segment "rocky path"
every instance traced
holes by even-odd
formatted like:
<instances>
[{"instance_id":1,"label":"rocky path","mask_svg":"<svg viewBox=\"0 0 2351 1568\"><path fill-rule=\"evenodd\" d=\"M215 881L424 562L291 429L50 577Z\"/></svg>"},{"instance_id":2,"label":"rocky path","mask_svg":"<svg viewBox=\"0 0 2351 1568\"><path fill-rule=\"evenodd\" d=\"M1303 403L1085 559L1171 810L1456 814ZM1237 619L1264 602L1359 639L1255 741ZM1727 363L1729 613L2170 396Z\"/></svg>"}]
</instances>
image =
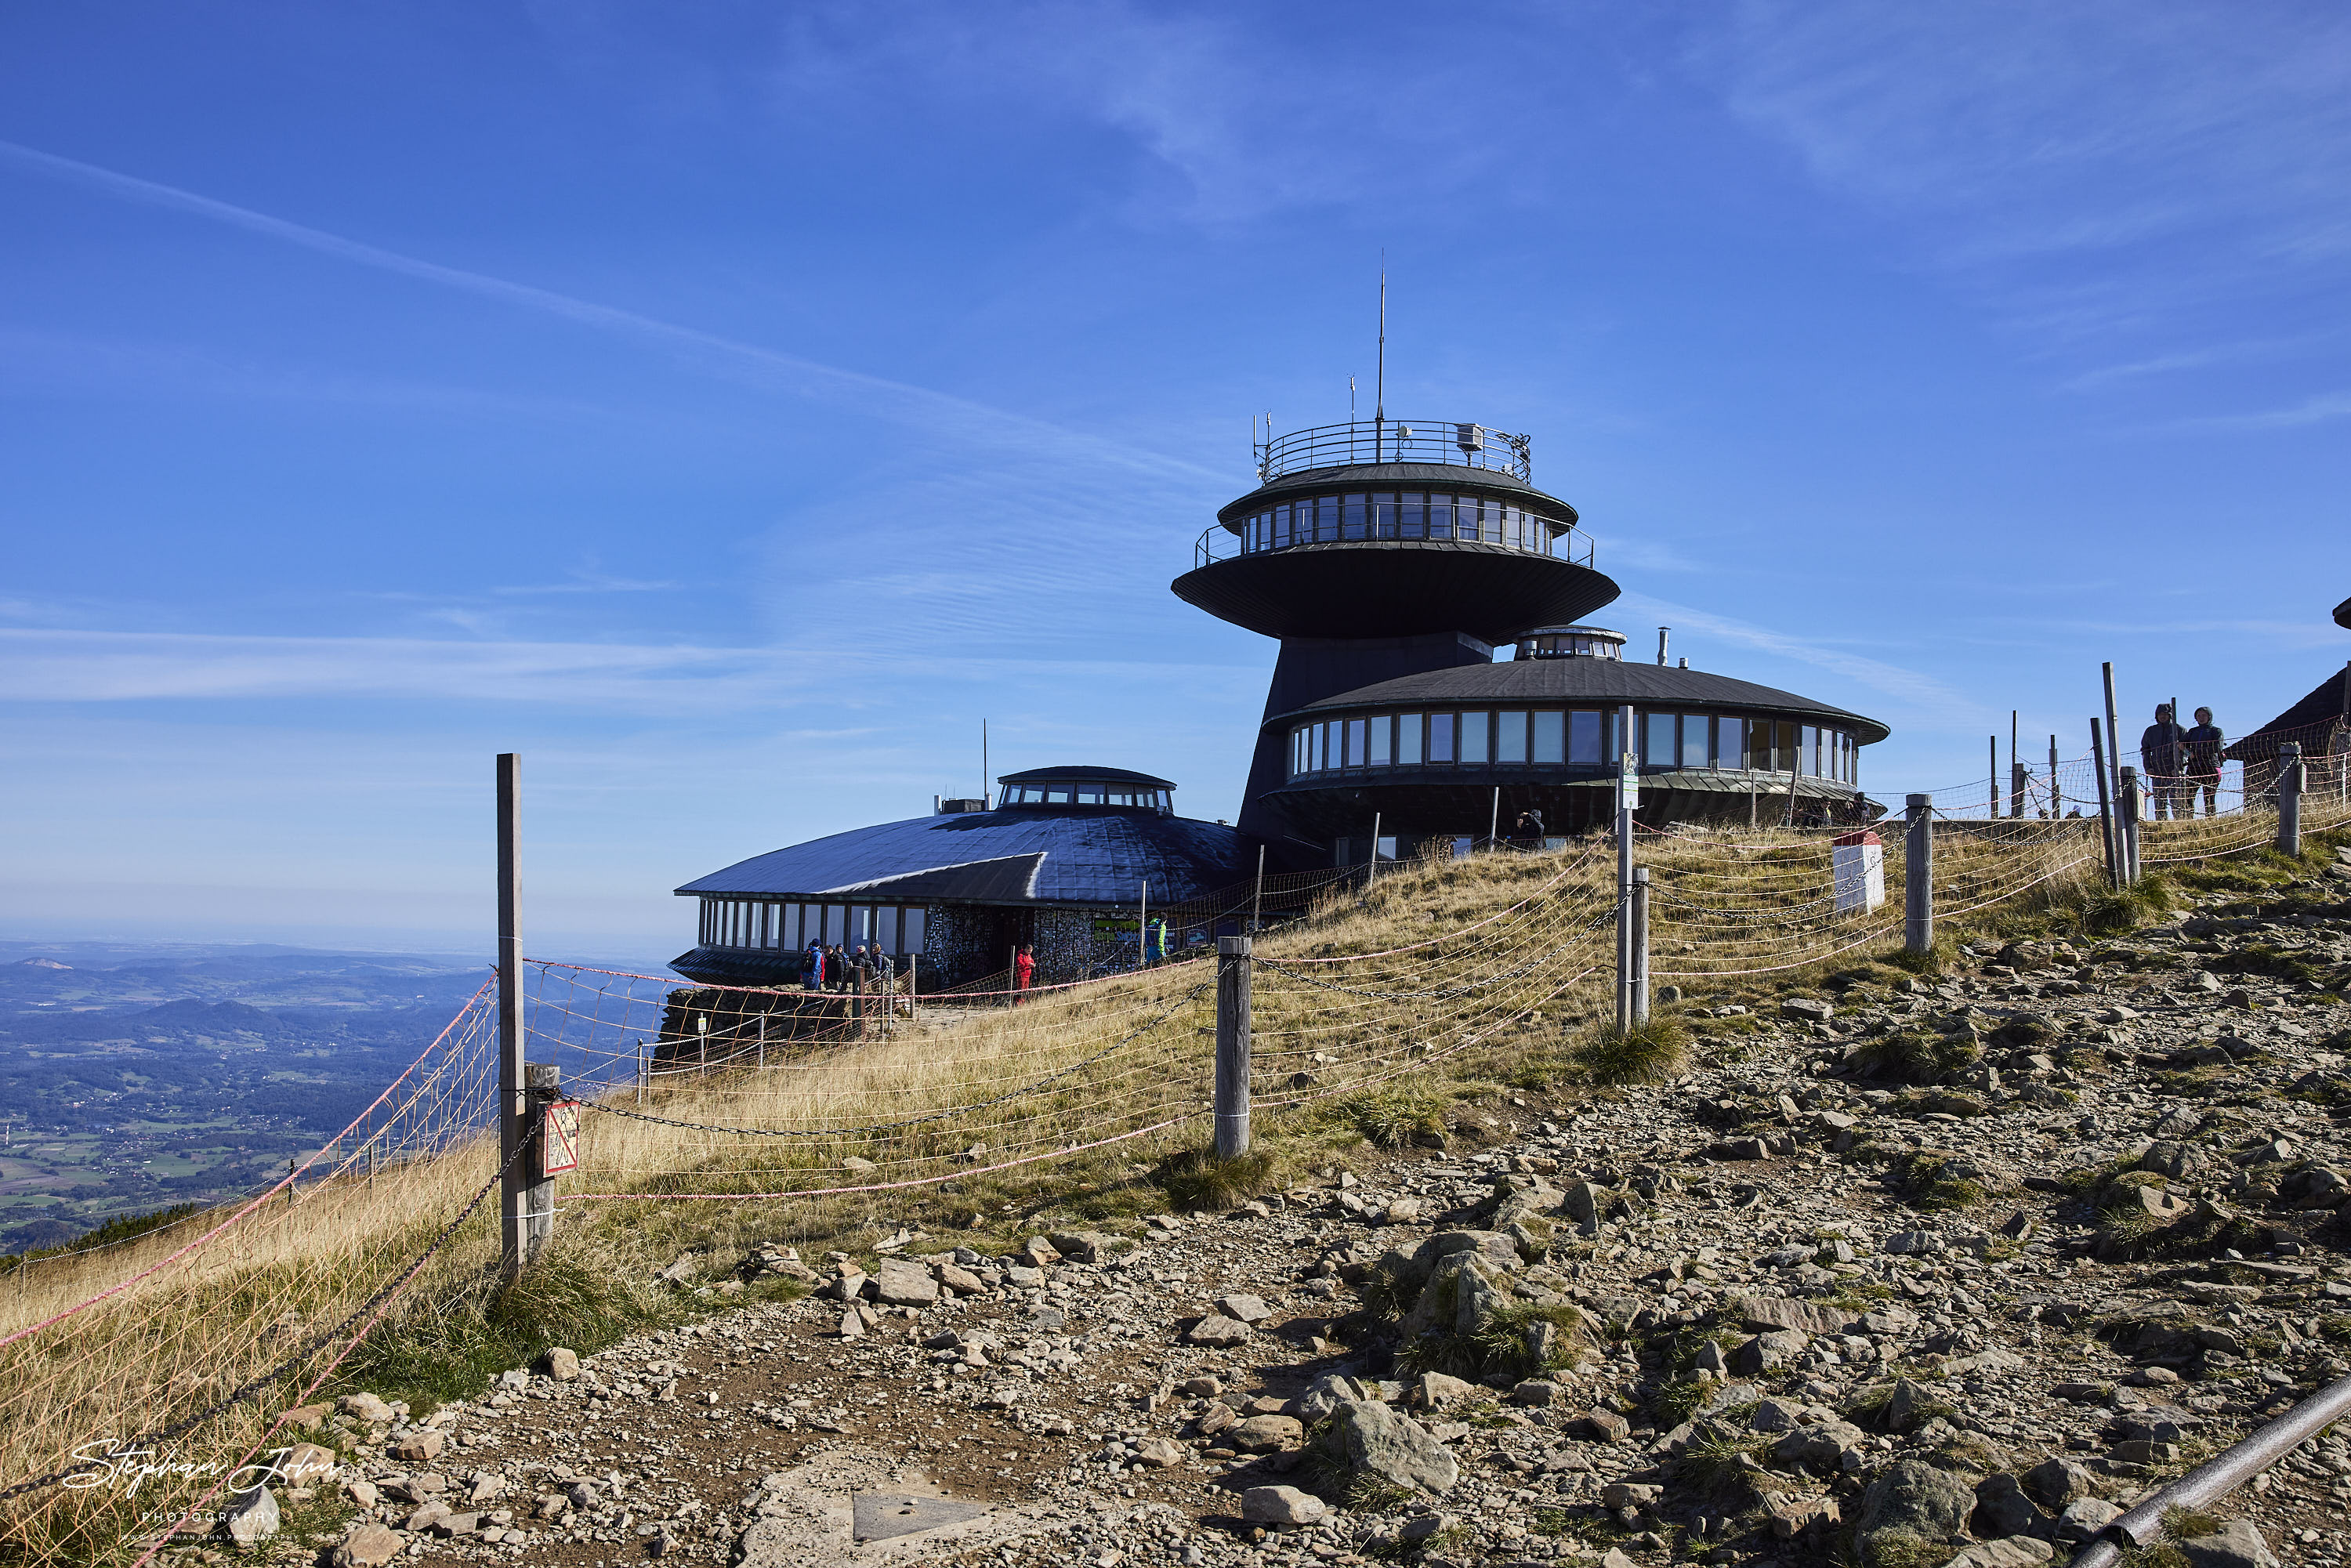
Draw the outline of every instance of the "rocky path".
<instances>
[{"instance_id":1,"label":"rocky path","mask_svg":"<svg viewBox=\"0 0 2351 1568\"><path fill-rule=\"evenodd\" d=\"M663 1557L782 1568L852 1563L1159 1565L1597 1561L2006 1565L2060 1559L2126 1503L2351 1367L2351 1279L2339 1203L2351 1195L2351 881L2299 886L2260 912L2194 912L2103 946L1981 951L1933 984L1877 968L1836 989L1708 1008L1699 1067L1676 1083L1558 1098L1508 1090L1459 1112L1444 1146L1364 1155L1236 1212L1032 1238L1016 1256L985 1258L918 1235L881 1257L799 1259L771 1248L745 1268L821 1286L803 1300L747 1305L576 1360L564 1354L420 1425L360 1396L328 1421L354 1458L337 1479L360 1508L338 1561L610 1565ZM2345 1563L2351 1444L2328 1435L2193 1528L2194 1563Z\"/></svg>"}]
</instances>

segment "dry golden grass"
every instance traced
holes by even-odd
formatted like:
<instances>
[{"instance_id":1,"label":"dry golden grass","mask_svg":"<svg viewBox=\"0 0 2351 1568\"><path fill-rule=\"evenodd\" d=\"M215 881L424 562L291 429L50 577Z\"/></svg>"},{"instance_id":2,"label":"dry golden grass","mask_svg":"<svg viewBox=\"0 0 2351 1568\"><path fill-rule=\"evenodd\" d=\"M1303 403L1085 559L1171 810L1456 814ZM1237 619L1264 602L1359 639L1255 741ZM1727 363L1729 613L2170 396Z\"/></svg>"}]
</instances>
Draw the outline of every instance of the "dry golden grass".
<instances>
[{"instance_id":1,"label":"dry golden grass","mask_svg":"<svg viewBox=\"0 0 2351 1568\"><path fill-rule=\"evenodd\" d=\"M581 1299L599 1278L621 1282L600 1320L622 1327L659 1309L635 1292L652 1270L687 1249L706 1249L715 1271L762 1239L855 1247L903 1224L999 1246L1039 1214L1108 1219L1166 1205L1149 1175L1205 1141L1213 1054L1211 966L1190 963L1034 998L1019 1009L934 1008L873 1039L657 1089L641 1103L660 1124L590 1112L583 1169L561 1181L563 1193L648 1195L567 1204L559 1223L562 1274ZM1498 853L1404 866L1325 899L1305 921L1259 936L1254 989L1257 1128L1272 1163L1255 1181L1361 1141L1366 1126L1444 1124L1452 1100L1506 1080L1546 1082L1574 1072L1567 1045L1611 1005L1614 852L1594 841L1547 854ZM284 1361L392 1281L493 1173L491 1144L475 1136L427 1161L308 1186L68 1321L0 1348L0 1488L49 1471L87 1443L171 1426ZM1772 831L1646 839L1656 977L1707 996L1802 985L1899 944L1902 873L1898 827L1887 834L1886 908L1839 915L1831 905L1825 836ZM1936 883L1944 912L1980 923L2077 904L2100 878L2095 824L2022 822L1996 831L1939 835ZM496 1295L494 1197L429 1261L359 1355L374 1371L392 1366L376 1342L430 1343L459 1317L507 1316L505 1336L468 1343L476 1360L592 1317ZM193 1496L185 1483L152 1483L133 1500L114 1488L47 1489L0 1503L0 1529L20 1560L128 1560L129 1513ZM226 1212L85 1257L54 1260L0 1278L0 1333L15 1333L161 1262ZM331 1343L254 1399L165 1446L184 1460L235 1460L344 1347ZM2158 829L2147 855L2259 848L2260 825L2226 819ZM477 1034L452 1050L448 1080L478 1098L488 1042ZM710 1128L797 1129L814 1135L758 1138ZM684 1194L791 1194L707 1202ZM606 1103L638 1110L626 1090Z\"/></svg>"}]
</instances>

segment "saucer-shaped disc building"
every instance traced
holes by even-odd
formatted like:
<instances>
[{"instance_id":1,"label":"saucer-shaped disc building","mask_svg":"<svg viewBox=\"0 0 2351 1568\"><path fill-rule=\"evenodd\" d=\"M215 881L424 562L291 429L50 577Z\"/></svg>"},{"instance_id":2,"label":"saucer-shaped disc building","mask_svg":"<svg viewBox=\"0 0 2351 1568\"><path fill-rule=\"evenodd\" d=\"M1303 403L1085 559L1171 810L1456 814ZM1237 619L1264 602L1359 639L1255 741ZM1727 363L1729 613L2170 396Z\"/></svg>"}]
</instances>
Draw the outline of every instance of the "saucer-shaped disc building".
<instances>
[{"instance_id":1,"label":"saucer-shaped disc building","mask_svg":"<svg viewBox=\"0 0 2351 1568\"><path fill-rule=\"evenodd\" d=\"M1888 734L1884 724L1812 699L1715 674L1625 661L1618 634L1575 622L1617 597L1618 585L1595 569L1572 505L1532 486L1530 441L1460 422L1377 421L1299 432L1259 448L1259 486L1222 508L1172 590L1191 604L1280 642L1239 820L1242 828L1344 863L1381 855L1406 853L1429 840L1471 841L1538 812L1548 836L1585 831L1609 821L1622 754L1638 756L1642 822L1850 822L1878 814L1859 790L1858 748ZM1635 710L1631 734L1618 733L1624 706ZM1511 642L1517 657L1497 664L1495 648Z\"/></svg>"}]
</instances>

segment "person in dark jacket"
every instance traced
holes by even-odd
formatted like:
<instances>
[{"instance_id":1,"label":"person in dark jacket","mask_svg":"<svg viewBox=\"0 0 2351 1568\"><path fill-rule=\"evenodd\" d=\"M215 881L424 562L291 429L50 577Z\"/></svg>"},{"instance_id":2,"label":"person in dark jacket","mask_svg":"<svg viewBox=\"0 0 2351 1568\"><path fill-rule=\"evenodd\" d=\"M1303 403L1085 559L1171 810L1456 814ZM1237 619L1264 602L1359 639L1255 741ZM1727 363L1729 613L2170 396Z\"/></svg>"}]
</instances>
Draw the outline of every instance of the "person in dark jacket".
<instances>
[{"instance_id":1,"label":"person in dark jacket","mask_svg":"<svg viewBox=\"0 0 2351 1568\"><path fill-rule=\"evenodd\" d=\"M2194 816L2196 792L2200 789L2204 802L2203 815L2210 817L2215 814L2226 740L2222 731L2212 723L2213 714L2208 706L2195 709L2196 727L2187 731L2184 738L2186 786L2185 797L2189 816Z\"/></svg>"},{"instance_id":2,"label":"person in dark jacket","mask_svg":"<svg viewBox=\"0 0 2351 1568\"><path fill-rule=\"evenodd\" d=\"M2147 785L2152 797L2154 819L2180 818L2187 790L2184 770L2186 731L2177 725L2170 704L2164 704L2155 708L2155 722L2143 731L2139 749Z\"/></svg>"}]
</instances>

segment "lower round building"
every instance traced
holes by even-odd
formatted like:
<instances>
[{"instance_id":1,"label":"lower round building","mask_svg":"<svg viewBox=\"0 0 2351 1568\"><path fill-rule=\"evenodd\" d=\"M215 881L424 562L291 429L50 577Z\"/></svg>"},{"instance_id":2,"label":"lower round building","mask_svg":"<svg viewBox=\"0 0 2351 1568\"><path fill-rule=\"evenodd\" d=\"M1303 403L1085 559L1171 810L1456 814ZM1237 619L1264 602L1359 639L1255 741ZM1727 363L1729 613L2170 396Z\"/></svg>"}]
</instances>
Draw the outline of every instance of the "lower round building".
<instances>
[{"instance_id":1,"label":"lower round building","mask_svg":"<svg viewBox=\"0 0 2351 1568\"><path fill-rule=\"evenodd\" d=\"M1777 689L1703 671L1622 661L1622 636L1599 627L1543 627L1521 639L1516 659L1435 669L1348 690L1266 718L1266 732L1287 749L1286 777L1264 800L1308 837L1331 841L1342 864L1371 858L1375 815L1380 855L1408 854L1427 838L1513 837L1523 812L1536 813L1544 836L1583 832L1611 821L1623 754L1637 755L1642 820L1654 822L1830 824L1872 821L1883 811L1859 790L1858 749L1889 733L1878 721ZM1631 734L1623 733L1622 712L1633 709Z\"/></svg>"},{"instance_id":2,"label":"lower round building","mask_svg":"<svg viewBox=\"0 0 2351 1568\"><path fill-rule=\"evenodd\" d=\"M798 985L808 945L877 946L904 967L913 959L925 988L956 985L1008 968L1017 946L1032 946L1039 985L1134 966L1145 937L1137 921L1180 908L1192 917L1166 938L1176 945L1215 929L1197 918L1203 901L1229 894L1244 900L1262 841L1222 823L1176 816L1170 780L1117 768L1075 765L1001 775L995 800L947 800L930 816L860 828L755 856L676 888L700 903L698 943L671 967L705 985Z\"/></svg>"}]
</instances>

